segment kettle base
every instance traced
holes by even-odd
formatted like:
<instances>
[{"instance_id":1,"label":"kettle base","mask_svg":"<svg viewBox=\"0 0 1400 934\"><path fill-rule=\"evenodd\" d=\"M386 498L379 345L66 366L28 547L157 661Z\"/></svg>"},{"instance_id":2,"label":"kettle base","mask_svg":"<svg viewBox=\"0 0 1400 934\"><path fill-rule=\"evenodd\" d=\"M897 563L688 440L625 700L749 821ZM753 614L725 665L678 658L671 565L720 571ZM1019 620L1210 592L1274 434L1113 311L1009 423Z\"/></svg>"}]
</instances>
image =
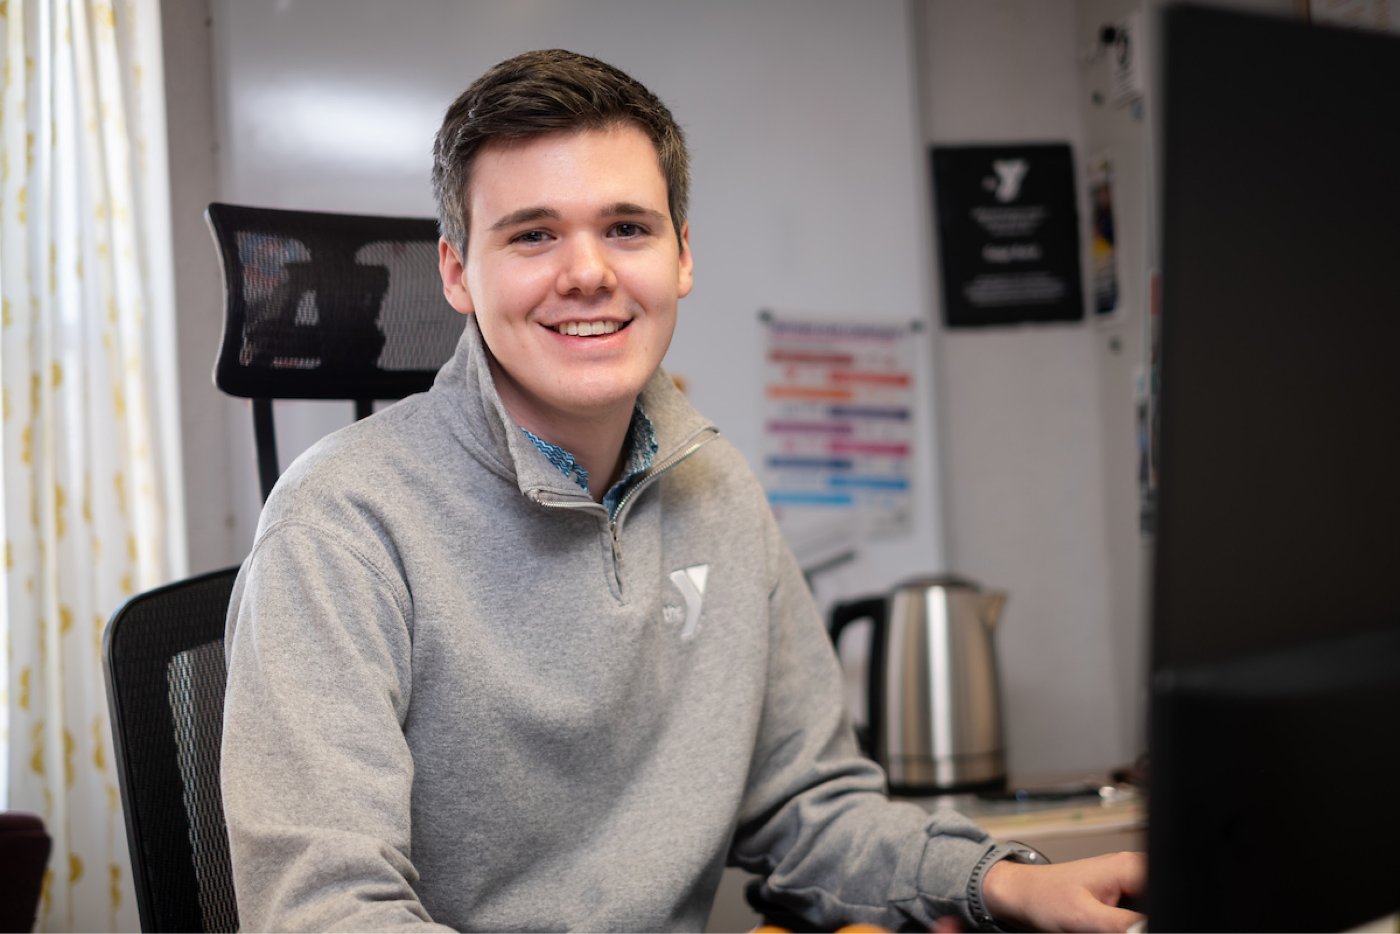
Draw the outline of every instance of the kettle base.
<instances>
[{"instance_id":1,"label":"kettle base","mask_svg":"<svg viewBox=\"0 0 1400 934\"><path fill-rule=\"evenodd\" d=\"M912 796L1000 790L1006 787L1007 777L1003 755L999 751L994 753L969 754L937 758L901 756L892 757L885 765L891 795Z\"/></svg>"},{"instance_id":2,"label":"kettle base","mask_svg":"<svg viewBox=\"0 0 1400 934\"><path fill-rule=\"evenodd\" d=\"M978 781L970 781L953 784L912 784L889 782L889 792L892 797L925 797L941 795L983 793L1004 791L1008 786L1005 775L995 778Z\"/></svg>"}]
</instances>

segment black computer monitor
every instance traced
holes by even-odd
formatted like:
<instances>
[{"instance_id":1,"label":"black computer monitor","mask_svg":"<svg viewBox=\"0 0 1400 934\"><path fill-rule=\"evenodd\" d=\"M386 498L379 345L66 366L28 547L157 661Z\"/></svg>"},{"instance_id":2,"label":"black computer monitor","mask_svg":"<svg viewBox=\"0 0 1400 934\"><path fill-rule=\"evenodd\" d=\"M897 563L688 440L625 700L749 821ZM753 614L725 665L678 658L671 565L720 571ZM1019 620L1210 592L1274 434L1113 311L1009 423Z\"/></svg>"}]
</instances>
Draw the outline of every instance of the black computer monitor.
<instances>
[{"instance_id":1,"label":"black computer monitor","mask_svg":"<svg viewBox=\"0 0 1400 934\"><path fill-rule=\"evenodd\" d=\"M1151 605L1148 927L1159 930L1342 930L1400 910L1400 36L1183 5L1164 8L1160 19L1162 299L1157 520Z\"/></svg>"}]
</instances>

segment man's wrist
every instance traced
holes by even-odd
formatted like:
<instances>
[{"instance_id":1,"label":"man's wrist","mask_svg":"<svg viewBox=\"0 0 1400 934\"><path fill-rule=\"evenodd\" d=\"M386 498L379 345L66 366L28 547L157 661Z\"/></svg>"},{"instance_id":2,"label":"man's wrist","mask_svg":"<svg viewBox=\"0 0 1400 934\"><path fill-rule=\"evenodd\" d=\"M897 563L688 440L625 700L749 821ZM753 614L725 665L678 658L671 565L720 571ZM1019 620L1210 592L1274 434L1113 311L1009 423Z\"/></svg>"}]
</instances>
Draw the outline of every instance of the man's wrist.
<instances>
[{"instance_id":1,"label":"man's wrist","mask_svg":"<svg viewBox=\"0 0 1400 934\"><path fill-rule=\"evenodd\" d=\"M1034 848L1013 841L1003 844L996 844L987 851L973 869L968 886L968 905L971 918L980 930L999 931L1013 929L1017 919L1006 911L1009 900L1005 894L1008 873L995 871L1012 868L1004 863L1035 865L1049 864L1050 860ZM994 875L999 877L988 885L988 879Z\"/></svg>"}]
</instances>

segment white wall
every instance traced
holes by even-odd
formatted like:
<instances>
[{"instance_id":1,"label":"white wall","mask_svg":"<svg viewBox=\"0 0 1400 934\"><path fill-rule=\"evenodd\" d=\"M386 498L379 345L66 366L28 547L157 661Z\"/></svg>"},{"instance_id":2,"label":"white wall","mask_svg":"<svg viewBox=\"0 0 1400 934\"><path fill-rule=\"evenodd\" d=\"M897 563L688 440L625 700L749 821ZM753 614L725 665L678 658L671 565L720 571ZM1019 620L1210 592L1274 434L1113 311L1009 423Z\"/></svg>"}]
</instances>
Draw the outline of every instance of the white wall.
<instances>
[{"instance_id":1,"label":"white wall","mask_svg":"<svg viewBox=\"0 0 1400 934\"><path fill-rule=\"evenodd\" d=\"M665 365L686 378L692 398L756 464L761 454L763 333L755 317L761 308L911 321L927 316L928 238L922 154L914 119L913 60L905 2L892 0L856 5L834 0L772 0L751 4L615 0L462 3L426 0L389 4L360 0L213 0L213 90L219 148L217 197L238 203L374 213L432 214L427 154L442 112L460 90L491 63L523 49L561 45L601 57L634 74L667 101L687 131L695 165L690 239L696 259L696 290L682 304L681 323ZM943 563L931 407L925 406L916 430L915 531L906 538L871 546L856 574L861 587L884 588L903 576L940 569ZM250 541L256 510L246 419L240 414L229 427L236 550ZM348 416L306 403L278 424L286 454L293 454ZM920 345L918 398L931 399L931 348Z\"/></svg>"},{"instance_id":2,"label":"white wall","mask_svg":"<svg viewBox=\"0 0 1400 934\"><path fill-rule=\"evenodd\" d=\"M687 127L695 162L692 232L698 279L666 365L687 377L693 399L756 461L760 451L760 307L937 320L937 278L924 144L933 141L1067 139L1082 149L1075 3L1070 0L945 0L852 4L836 0L772 0L743 4L614 0L467 3L425 0L387 5L361 0L212 0L209 30L187 3L166 12L173 108L185 107L176 221L183 281L181 311L193 569L237 562L251 540L257 502L246 404L223 399L208 381L220 313L212 247L197 218L207 200L380 213L431 213L426 153L443 108L469 80L497 59L524 48L562 44L612 60L658 91ZM929 401L917 428L917 535L869 550L861 564L834 575L828 586L849 595L883 588L912 573L951 568L1012 591L1001 634L1011 766L1016 772L1082 769L1120 762L1134 754L1113 638L1098 366L1103 336L1086 324L977 333L928 331L917 397ZM348 416L348 409L309 403L279 422L285 454L295 452ZM212 68L206 66L200 43L213 46Z\"/></svg>"},{"instance_id":3,"label":"white wall","mask_svg":"<svg viewBox=\"0 0 1400 934\"><path fill-rule=\"evenodd\" d=\"M205 206L218 197L208 5L202 0L161 3L174 250L176 315L189 566L192 573L228 566L239 560L246 547L237 541L230 483L230 422L236 420L252 437L249 417L241 404L218 394L212 384L212 371L222 320L222 288L214 245L201 217Z\"/></svg>"},{"instance_id":4,"label":"white wall","mask_svg":"<svg viewBox=\"0 0 1400 934\"><path fill-rule=\"evenodd\" d=\"M1151 32L1161 0L917 0L923 130L928 143L1067 140L1074 148L1085 243L1089 221L1084 168L1095 154L1108 154L1114 163L1121 310L1104 321L972 331L939 331L938 424L944 461L946 536L949 564L1011 590L1000 641L1012 772L1075 771L1129 762L1145 749L1146 605L1151 542L1140 533L1134 379L1148 355L1148 272L1155 264L1152 146ZM1110 57L1093 55L1100 28L1137 12L1143 29L1134 46L1144 61L1145 96L1138 108L1111 105ZM1284 14L1294 12L1294 0L1215 0L1218 4Z\"/></svg>"},{"instance_id":5,"label":"white wall","mask_svg":"<svg viewBox=\"0 0 1400 934\"><path fill-rule=\"evenodd\" d=\"M1151 17L1138 0L1079 0L1076 38L1080 53L1079 94L1084 126L1084 161L1104 155L1112 163L1119 301L1118 311L1095 327L1093 354L1096 366L1107 564L1104 583L1108 618L1109 670L1104 674L1121 710L1115 740L1127 754L1139 752L1146 746L1147 593L1151 538L1141 533L1135 383L1148 361L1149 271L1156 266L1151 200L1150 117L1157 104L1151 90ZM1146 89L1145 98L1131 106L1115 106L1112 101L1111 54L1102 48L1085 61L1086 51L1093 50L1101 27L1130 18L1140 32L1132 41Z\"/></svg>"},{"instance_id":6,"label":"white wall","mask_svg":"<svg viewBox=\"0 0 1400 934\"><path fill-rule=\"evenodd\" d=\"M1113 683L1112 628L1138 624L1136 619L1114 619L1110 611L1098 368L1099 334L1087 322L1003 328L940 330L938 391L940 426L946 469L947 544L952 565L1011 592L999 641L1010 765L1012 772L1059 772L1111 765L1132 757L1123 740L1124 705ZM928 143L1069 142L1081 167L1084 145L1077 57L1075 0L986 0L976 3L934 1L917 5L921 15L923 128ZM1075 182L1083 204L1083 174Z\"/></svg>"},{"instance_id":7,"label":"white wall","mask_svg":"<svg viewBox=\"0 0 1400 934\"><path fill-rule=\"evenodd\" d=\"M1083 164L1096 151L1114 156L1124 309L1112 322L948 332L936 323L921 351L918 398L928 401L916 428L918 534L878 546L825 582L824 597L880 590L913 572L952 569L1009 590L1012 598L1000 633L1010 758L1016 773L1082 770L1124 762L1140 752L1145 545L1138 533L1131 376L1146 353L1146 270L1151 262L1147 129L1151 116L1092 103L1107 84L1107 63L1083 60L1100 25L1158 0L761 0L744 4L669 0L406 0L189 0L164 3L191 568L201 570L240 561L251 539L257 504L247 404L222 398L209 381L221 310L216 260L199 214L209 200L350 211L429 214L428 147L443 108L482 68L520 49L560 44L598 55L636 74L669 102L690 135L695 167L692 227L698 273L667 366L687 377L693 398L755 462L760 457L760 307L940 321L925 144L1063 139L1074 147L1083 199ZM279 423L288 455L349 417L349 408L308 403ZM1288 12L1294 0L1240 0L1233 5Z\"/></svg>"}]
</instances>

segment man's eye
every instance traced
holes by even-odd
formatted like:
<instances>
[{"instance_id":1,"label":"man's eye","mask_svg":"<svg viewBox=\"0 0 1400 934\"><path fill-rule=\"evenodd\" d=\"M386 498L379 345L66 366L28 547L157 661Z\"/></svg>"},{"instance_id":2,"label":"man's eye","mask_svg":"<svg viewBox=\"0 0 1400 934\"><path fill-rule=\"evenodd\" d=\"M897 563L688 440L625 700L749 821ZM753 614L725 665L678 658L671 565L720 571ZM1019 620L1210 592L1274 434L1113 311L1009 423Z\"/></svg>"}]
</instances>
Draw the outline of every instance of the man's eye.
<instances>
[{"instance_id":1,"label":"man's eye","mask_svg":"<svg viewBox=\"0 0 1400 934\"><path fill-rule=\"evenodd\" d=\"M645 234L645 228L638 224L627 222L622 222L614 226L613 231L615 236L623 238L631 238L641 236Z\"/></svg>"},{"instance_id":2,"label":"man's eye","mask_svg":"<svg viewBox=\"0 0 1400 934\"><path fill-rule=\"evenodd\" d=\"M513 238L513 242L530 244L541 243L545 241L547 237L544 231L536 230L529 230L517 235Z\"/></svg>"}]
</instances>

